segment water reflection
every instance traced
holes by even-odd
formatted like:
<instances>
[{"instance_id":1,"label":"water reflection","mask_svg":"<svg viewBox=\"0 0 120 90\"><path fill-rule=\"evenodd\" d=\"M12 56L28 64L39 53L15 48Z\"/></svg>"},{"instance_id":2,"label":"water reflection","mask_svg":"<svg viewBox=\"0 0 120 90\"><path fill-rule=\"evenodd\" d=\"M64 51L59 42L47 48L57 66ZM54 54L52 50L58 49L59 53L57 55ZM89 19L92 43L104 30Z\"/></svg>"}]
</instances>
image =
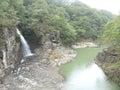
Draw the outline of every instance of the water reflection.
<instances>
[{"instance_id":1,"label":"water reflection","mask_svg":"<svg viewBox=\"0 0 120 90\"><path fill-rule=\"evenodd\" d=\"M87 67L80 68L79 70L74 70L72 74L70 76L66 82L66 89L69 90L118 90L120 89L116 86L115 85L115 84L108 81L105 75L101 69L95 64L93 64Z\"/></svg>"}]
</instances>

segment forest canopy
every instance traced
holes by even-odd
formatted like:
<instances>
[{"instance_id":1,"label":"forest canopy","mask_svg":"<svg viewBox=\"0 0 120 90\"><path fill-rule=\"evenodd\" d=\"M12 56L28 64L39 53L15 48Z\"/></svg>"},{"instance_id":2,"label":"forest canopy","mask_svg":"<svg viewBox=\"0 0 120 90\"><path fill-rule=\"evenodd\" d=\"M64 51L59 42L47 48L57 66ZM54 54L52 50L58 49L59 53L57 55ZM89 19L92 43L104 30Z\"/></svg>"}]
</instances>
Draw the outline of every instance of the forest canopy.
<instances>
[{"instance_id":1,"label":"forest canopy","mask_svg":"<svg viewBox=\"0 0 120 90\"><path fill-rule=\"evenodd\" d=\"M105 42L110 44L113 45L120 45L120 16L117 17L111 21L109 22L105 25L105 30L103 34L103 38Z\"/></svg>"},{"instance_id":2,"label":"forest canopy","mask_svg":"<svg viewBox=\"0 0 120 90\"><path fill-rule=\"evenodd\" d=\"M21 30L25 37L26 38L31 41L33 40L33 41L37 40L42 43L44 43L44 37L47 35L54 36L50 39L56 39L65 44L69 45L81 39L82 38L86 39L90 38L94 40L99 38L103 32L103 28L105 24L109 21L113 19L114 15L109 12L102 10L98 10L91 8L88 6L76 0L76 1L71 3L66 1L67 0L0 0L0 26L11 27L17 27Z\"/></svg>"}]
</instances>

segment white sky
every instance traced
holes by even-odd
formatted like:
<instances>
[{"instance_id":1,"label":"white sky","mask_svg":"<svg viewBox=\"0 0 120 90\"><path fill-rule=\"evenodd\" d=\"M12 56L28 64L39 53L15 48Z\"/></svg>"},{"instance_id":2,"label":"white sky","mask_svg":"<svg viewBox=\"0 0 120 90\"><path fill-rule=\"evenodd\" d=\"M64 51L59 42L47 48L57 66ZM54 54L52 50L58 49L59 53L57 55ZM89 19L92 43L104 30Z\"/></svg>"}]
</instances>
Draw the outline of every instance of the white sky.
<instances>
[{"instance_id":1,"label":"white sky","mask_svg":"<svg viewBox=\"0 0 120 90\"><path fill-rule=\"evenodd\" d=\"M101 9L109 11L113 13L114 14L118 14L116 15L120 14L120 0L80 0L80 1L93 8ZM75 0L73 0L73 1L74 1Z\"/></svg>"}]
</instances>

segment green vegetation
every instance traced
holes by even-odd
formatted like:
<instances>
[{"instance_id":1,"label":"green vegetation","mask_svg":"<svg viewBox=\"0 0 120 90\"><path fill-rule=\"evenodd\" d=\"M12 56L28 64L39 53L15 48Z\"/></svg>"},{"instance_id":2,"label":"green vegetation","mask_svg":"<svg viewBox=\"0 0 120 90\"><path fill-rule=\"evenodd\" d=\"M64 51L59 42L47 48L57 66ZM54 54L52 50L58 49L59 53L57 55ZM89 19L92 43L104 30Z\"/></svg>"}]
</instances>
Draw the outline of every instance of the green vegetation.
<instances>
[{"instance_id":1,"label":"green vegetation","mask_svg":"<svg viewBox=\"0 0 120 90\"><path fill-rule=\"evenodd\" d=\"M101 10L101 11L96 10L91 8L77 0L75 2L71 3L68 2L64 0L0 0L0 26L3 27L16 27L16 25L21 30L27 40L32 41L38 42L43 44L45 40L45 36L49 34L51 38L51 39L55 38L64 44L70 45L76 41L81 40L79 39L84 38L86 39L90 38L94 40L98 38L99 38L103 31L103 28L104 24L111 20L114 16L110 13L106 11Z\"/></svg>"},{"instance_id":2,"label":"green vegetation","mask_svg":"<svg viewBox=\"0 0 120 90\"><path fill-rule=\"evenodd\" d=\"M109 52L113 53L111 55L111 57L116 58L111 60L114 61L116 61L116 63L111 63L110 67L116 69L114 68L119 68L120 66L120 16L117 16L116 18L109 22L105 25L105 30L103 34L103 36L104 42L108 43L110 45ZM110 62L112 61L108 61L108 63Z\"/></svg>"},{"instance_id":3,"label":"green vegetation","mask_svg":"<svg viewBox=\"0 0 120 90\"><path fill-rule=\"evenodd\" d=\"M113 20L112 21L107 23L105 26L105 30L103 35L104 41L112 45L119 45L120 43L120 16L117 17Z\"/></svg>"},{"instance_id":4,"label":"green vegetation","mask_svg":"<svg viewBox=\"0 0 120 90\"><path fill-rule=\"evenodd\" d=\"M66 0L0 0L0 49L6 45L4 45L3 30L8 27L8 30L12 30L16 28L17 27L21 30L27 40L33 44L40 44L44 45L44 42L49 39L52 42L60 42L64 44L65 45L70 45L82 39L90 39L95 40L102 36L102 41L112 46L110 51L113 58L116 57L115 59L117 59L115 63L114 61L114 66L110 60L110 67L119 68L120 66L120 58L117 57L120 57L120 16L118 16L114 19L113 19L115 16L109 12L102 10L98 10L91 8L77 0L76 1L71 3ZM81 52L83 53L82 49ZM65 71L68 72L70 71Z\"/></svg>"},{"instance_id":5,"label":"green vegetation","mask_svg":"<svg viewBox=\"0 0 120 90\"><path fill-rule=\"evenodd\" d=\"M120 16L117 16L117 17L113 19L113 20L109 22L105 25L103 34L102 41L104 41L105 44L109 45L109 48L101 54L98 54L102 56L99 58L98 59L99 63L97 64L100 64L103 69L108 77L112 80L116 82L120 85L120 75L119 77L120 73ZM102 60L103 59L105 60Z\"/></svg>"},{"instance_id":6,"label":"green vegetation","mask_svg":"<svg viewBox=\"0 0 120 90\"><path fill-rule=\"evenodd\" d=\"M13 4L13 0L0 0L0 26L3 27L3 26L8 27L9 27L13 26L11 27L16 26L16 23L17 19L18 19L16 15L16 11L14 9L13 5L15 2Z\"/></svg>"}]
</instances>

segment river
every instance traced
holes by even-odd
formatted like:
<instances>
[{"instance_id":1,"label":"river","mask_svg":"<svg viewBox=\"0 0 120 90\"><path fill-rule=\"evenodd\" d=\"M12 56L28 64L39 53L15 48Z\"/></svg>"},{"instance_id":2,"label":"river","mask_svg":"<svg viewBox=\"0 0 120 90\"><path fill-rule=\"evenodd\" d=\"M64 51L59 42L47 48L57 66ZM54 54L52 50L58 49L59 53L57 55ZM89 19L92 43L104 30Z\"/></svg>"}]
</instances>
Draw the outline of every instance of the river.
<instances>
[{"instance_id":1,"label":"river","mask_svg":"<svg viewBox=\"0 0 120 90\"><path fill-rule=\"evenodd\" d=\"M98 52L102 51L102 48L81 48L76 50L77 52L77 57L72 62L65 64L60 67L60 71L63 76L65 76L65 90L120 90L120 86L119 88L118 85L111 81L107 79L106 75L104 73L101 68L97 66L94 62L95 58L98 53Z\"/></svg>"}]
</instances>

